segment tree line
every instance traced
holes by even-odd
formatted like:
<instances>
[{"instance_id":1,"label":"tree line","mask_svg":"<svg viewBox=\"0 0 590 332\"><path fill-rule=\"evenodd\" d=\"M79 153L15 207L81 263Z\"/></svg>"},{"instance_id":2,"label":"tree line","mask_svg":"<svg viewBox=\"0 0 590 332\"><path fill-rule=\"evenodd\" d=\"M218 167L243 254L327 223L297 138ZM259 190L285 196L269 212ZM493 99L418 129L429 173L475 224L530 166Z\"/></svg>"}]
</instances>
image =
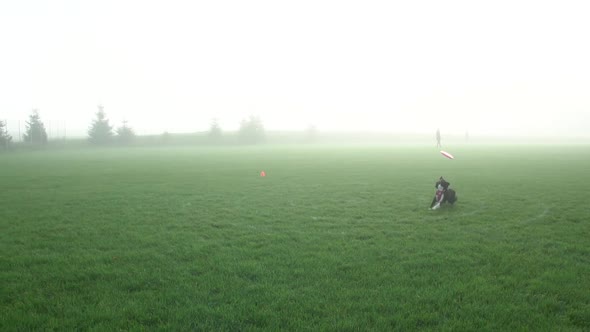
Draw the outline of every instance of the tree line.
<instances>
[{"instance_id":1,"label":"tree line","mask_svg":"<svg viewBox=\"0 0 590 332\"><path fill-rule=\"evenodd\" d=\"M115 129L109 122L105 111L103 105L98 105L98 111L88 130L88 142L94 145L100 145L119 144L123 145L132 143L137 136L134 130L129 126L127 121L123 121L122 125ZM48 135L44 124L37 109L34 109L25 124L25 132L23 136L23 141L32 145L43 145L48 143ZM262 120L256 116L252 116L241 121L238 136L240 142L247 144L255 144L265 141L265 131ZM211 143L217 143L221 141L224 134L219 122L214 118L206 135ZM0 121L0 147L7 148L12 142L12 138L8 133L5 121ZM164 133L163 136L169 135L168 133Z\"/></svg>"}]
</instances>

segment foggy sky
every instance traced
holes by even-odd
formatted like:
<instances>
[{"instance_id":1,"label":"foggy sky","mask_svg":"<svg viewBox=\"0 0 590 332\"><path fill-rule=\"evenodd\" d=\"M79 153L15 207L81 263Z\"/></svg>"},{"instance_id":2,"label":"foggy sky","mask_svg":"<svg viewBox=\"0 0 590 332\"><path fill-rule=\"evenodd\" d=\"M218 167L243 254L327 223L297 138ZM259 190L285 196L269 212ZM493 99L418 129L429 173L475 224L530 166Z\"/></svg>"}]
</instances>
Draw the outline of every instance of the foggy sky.
<instances>
[{"instance_id":1,"label":"foggy sky","mask_svg":"<svg viewBox=\"0 0 590 332\"><path fill-rule=\"evenodd\" d=\"M437 129L454 134L488 135L539 134L551 136L590 136L590 45L588 41L590 6L584 1L250 1L25 1L0 1L0 118L12 123L25 120L32 108L39 108L43 120L68 129L69 134L84 135L100 103L113 124L119 125L124 119L141 134L206 130L212 118L217 118L224 130L237 129L240 120L251 114L259 115L268 129L301 131L313 123L321 130L395 131L429 133Z\"/></svg>"}]
</instances>

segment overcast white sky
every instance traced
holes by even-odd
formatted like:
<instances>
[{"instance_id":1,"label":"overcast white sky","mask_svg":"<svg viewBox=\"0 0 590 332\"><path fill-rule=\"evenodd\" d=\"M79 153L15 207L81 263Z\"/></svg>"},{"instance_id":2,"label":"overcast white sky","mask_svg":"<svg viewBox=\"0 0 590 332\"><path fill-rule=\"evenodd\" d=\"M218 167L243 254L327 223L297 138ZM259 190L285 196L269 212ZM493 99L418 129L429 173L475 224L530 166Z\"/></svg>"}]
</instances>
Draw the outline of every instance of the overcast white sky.
<instances>
[{"instance_id":1,"label":"overcast white sky","mask_svg":"<svg viewBox=\"0 0 590 332\"><path fill-rule=\"evenodd\" d=\"M364 130L433 133L439 126L443 133L463 134L468 129L471 135L523 133L590 136L590 4L585 1L223 1L5 1L0 1L0 118L8 119L14 133L16 119L25 120L33 107L39 109L43 120L55 130L67 124L68 133L85 133L100 102L115 125L126 119L139 133L188 132L208 129L211 118L218 118L224 130L237 129L240 119L252 114L260 115L268 129L303 129L313 123L321 130Z\"/></svg>"}]
</instances>

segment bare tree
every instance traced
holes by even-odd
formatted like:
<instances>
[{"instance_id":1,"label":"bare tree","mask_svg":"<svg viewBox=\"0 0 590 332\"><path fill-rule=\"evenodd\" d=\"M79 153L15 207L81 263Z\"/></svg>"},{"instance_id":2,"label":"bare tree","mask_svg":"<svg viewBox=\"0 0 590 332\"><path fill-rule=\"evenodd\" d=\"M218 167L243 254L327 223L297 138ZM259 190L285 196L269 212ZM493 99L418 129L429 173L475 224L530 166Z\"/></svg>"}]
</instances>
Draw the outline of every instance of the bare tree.
<instances>
[{"instance_id":1,"label":"bare tree","mask_svg":"<svg viewBox=\"0 0 590 332\"><path fill-rule=\"evenodd\" d=\"M260 143L265 140L265 132L264 127L260 118L256 116L250 116L249 119L242 120L239 133L240 138L242 143L247 143L251 144Z\"/></svg>"},{"instance_id":2,"label":"bare tree","mask_svg":"<svg viewBox=\"0 0 590 332\"><path fill-rule=\"evenodd\" d=\"M222 137L222 130L217 120L218 119L213 119L208 133L208 136L211 142L215 142L216 143L220 141Z\"/></svg>"}]
</instances>

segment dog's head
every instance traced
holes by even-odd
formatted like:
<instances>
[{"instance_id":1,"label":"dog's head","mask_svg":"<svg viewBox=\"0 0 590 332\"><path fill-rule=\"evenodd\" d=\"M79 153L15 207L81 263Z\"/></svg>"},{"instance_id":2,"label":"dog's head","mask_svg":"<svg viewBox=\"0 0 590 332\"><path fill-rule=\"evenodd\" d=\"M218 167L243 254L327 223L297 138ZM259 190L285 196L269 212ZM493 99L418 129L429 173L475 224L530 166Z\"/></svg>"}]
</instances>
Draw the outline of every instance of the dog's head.
<instances>
[{"instance_id":1,"label":"dog's head","mask_svg":"<svg viewBox=\"0 0 590 332\"><path fill-rule=\"evenodd\" d=\"M435 184L435 188L439 189L439 184L445 190L447 190L450 185L450 183L448 182L441 176L437 182Z\"/></svg>"}]
</instances>

